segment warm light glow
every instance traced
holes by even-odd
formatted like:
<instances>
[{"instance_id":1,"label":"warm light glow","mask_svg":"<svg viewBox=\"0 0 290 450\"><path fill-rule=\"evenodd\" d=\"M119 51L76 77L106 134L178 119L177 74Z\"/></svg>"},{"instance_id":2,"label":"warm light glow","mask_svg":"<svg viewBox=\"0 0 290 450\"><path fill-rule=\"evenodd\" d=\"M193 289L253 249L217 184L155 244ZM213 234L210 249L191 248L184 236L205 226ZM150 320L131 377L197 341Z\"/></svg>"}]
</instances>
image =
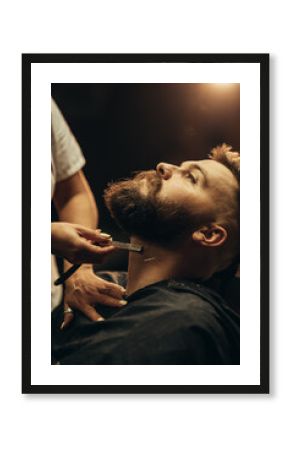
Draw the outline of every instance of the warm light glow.
<instances>
[{"instance_id":1,"label":"warm light glow","mask_svg":"<svg viewBox=\"0 0 290 450\"><path fill-rule=\"evenodd\" d=\"M210 86L218 88L224 88L237 87L237 83L213 83L208 85L210 88Z\"/></svg>"}]
</instances>

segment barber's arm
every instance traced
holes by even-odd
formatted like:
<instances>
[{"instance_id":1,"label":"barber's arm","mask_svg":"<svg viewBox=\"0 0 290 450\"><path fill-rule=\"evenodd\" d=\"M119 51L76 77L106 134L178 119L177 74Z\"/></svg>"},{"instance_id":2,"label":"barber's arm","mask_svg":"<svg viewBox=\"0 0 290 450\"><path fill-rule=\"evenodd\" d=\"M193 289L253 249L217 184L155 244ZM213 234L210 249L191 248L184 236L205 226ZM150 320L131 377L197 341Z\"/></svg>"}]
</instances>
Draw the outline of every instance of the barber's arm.
<instances>
[{"instance_id":1,"label":"barber's arm","mask_svg":"<svg viewBox=\"0 0 290 450\"><path fill-rule=\"evenodd\" d=\"M68 305L72 310L78 309L89 318L94 321L102 320L102 317L95 311L94 304L99 303L114 307L120 307L127 303L122 300L125 291L122 287L106 281L95 276L93 272L91 264L83 264L65 283L65 292L64 297L65 309ZM92 229L96 228L98 217L97 207L94 198L87 181L81 169L74 175L64 180L57 183L53 200L57 210L60 221L74 224L78 224ZM64 314L64 320L63 327L67 326L73 318L73 313ZM67 270L71 265L68 261L64 260L64 269ZM111 247L103 252L106 253L113 251Z\"/></svg>"}]
</instances>

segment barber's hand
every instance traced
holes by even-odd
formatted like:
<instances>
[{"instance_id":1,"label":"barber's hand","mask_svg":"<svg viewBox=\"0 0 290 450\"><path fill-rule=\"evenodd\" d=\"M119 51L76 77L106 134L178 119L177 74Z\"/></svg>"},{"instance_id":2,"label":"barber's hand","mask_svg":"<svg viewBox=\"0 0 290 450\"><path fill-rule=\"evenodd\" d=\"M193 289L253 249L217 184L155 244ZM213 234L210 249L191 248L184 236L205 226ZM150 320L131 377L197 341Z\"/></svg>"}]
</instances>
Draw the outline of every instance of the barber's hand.
<instances>
[{"instance_id":1,"label":"barber's hand","mask_svg":"<svg viewBox=\"0 0 290 450\"><path fill-rule=\"evenodd\" d=\"M52 253L58 256L61 256L73 264L90 263L101 263L104 257L108 254L114 251L114 247L109 245L102 247L98 244L110 244L110 236L99 231L101 230L92 230L80 225L61 222L56 222L51 224L51 245Z\"/></svg>"},{"instance_id":2,"label":"barber's hand","mask_svg":"<svg viewBox=\"0 0 290 450\"><path fill-rule=\"evenodd\" d=\"M95 310L94 305L99 304L119 308L127 304L127 302L121 298L125 293L125 289L119 285L103 280L95 275L90 265L84 265L79 268L77 272L68 279L65 284L64 307L64 320L60 328L63 329L73 320L73 310L80 310L86 316L93 321L97 321L104 320L100 314ZM65 312L68 311L72 310L71 312Z\"/></svg>"}]
</instances>

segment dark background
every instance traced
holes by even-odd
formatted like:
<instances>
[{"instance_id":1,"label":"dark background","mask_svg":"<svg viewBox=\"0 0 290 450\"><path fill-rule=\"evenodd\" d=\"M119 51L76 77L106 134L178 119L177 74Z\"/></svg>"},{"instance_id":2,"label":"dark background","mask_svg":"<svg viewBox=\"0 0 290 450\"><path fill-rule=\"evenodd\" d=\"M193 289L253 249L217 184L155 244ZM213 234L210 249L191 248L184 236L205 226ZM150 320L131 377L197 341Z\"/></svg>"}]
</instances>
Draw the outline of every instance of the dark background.
<instances>
[{"instance_id":1,"label":"dark background","mask_svg":"<svg viewBox=\"0 0 290 450\"><path fill-rule=\"evenodd\" d=\"M158 162L163 161L179 165L182 161L206 158L211 148L224 142L239 150L240 146L240 84L52 84L52 95L70 126L81 147L87 162L84 171L96 199L100 215L100 226L104 232L110 233L114 238L128 240L127 236L116 227L103 204L102 195L108 182L129 176L134 171L154 168ZM120 269L125 267L125 256L120 252L107 260L102 268ZM51 215L55 219L55 211Z\"/></svg>"}]
</instances>

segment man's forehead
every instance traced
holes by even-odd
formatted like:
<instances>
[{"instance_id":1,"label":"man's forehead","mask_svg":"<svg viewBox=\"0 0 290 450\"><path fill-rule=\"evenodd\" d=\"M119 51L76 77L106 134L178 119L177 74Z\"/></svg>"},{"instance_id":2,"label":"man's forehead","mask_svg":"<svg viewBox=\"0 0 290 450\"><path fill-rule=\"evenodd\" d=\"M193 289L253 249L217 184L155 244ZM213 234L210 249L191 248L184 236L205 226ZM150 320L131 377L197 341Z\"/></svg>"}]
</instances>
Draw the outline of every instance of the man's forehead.
<instances>
[{"instance_id":1,"label":"man's forehead","mask_svg":"<svg viewBox=\"0 0 290 450\"><path fill-rule=\"evenodd\" d=\"M192 169L194 169L194 167L200 167L205 170L208 176L211 177L227 177L228 180L235 180L235 178L232 172L225 166L219 162L216 161L211 159L206 159L202 160L189 160L182 162L181 167Z\"/></svg>"},{"instance_id":2,"label":"man's forehead","mask_svg":"<svg viewBox=\"0 0 290 450\"><path fill-rule=\"evenodd\" d=\"M187 160L182 162L181 165L182 166L186 166L193 165L191 166L200 165L206 167L214 168L221 165L220 163L214 160L210 159L204 159L202 160Z\"/></svg>"}]
</instances>

